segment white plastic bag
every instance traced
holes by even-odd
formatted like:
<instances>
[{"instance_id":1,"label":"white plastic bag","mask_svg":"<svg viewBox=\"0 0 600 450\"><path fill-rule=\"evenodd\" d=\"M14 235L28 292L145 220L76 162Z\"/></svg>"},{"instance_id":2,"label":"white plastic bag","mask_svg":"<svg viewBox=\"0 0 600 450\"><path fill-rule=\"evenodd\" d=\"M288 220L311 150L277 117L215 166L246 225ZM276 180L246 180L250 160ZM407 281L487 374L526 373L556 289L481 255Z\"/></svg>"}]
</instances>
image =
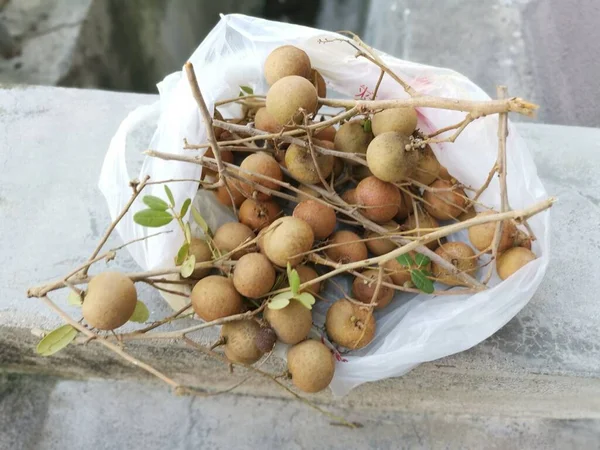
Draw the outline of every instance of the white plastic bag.
<instances>
[{"instance_id":1,"label":"white plastic bag","mask_svg":"<svg viewBox=\"0 0 600 450\"><path fill-rule=\"evenodd\" d=\"M364 349L344 356L345 361L338 362L331 387L334 394L343 395L361 383L402 375L420 363L433 360L468 349L490 336L517 314L531 298L542 280L549 260L549 213L545 212L531 219L530 223L537 237L533 249L539 258L502 283L495 274L489 289L471 296L399 296L382 312L377 312L377 333L372 343ZM342 42L320 43L320 39L342 37L334 33L283 23L273 22L241 15L229 15L223 17L190 58L195 68L201 89L210 112L217 100L238 96L239 85L250 85L258 93L265 93L268 88L262 73L263 63L270 51L280 45L291 44L307 51L313 65L326 79L328 90L352 98L374 88L380 69L363 58L356 58L354 49ZM178 72L166 77L159 85L160 101L150 106L138 108L122 123L111 143L102 170L99 185L108 203L111 216L115 217L130 197L129 179L149 175L155 180L199 178L202 169L198 165L146 158L139 174L127 172L126 150L138 153L148 148L164 152L189 155L194 153L183 149L183 139L197 143L206 141L205 129L184 73ZM475 120L453 144L433 146L433 150L442 165L465 185L481 186L495 161L497 153L497 115ZM386 64L420 93L461 99L488 100L488 96L467 78L451 70L417 64L381 54ZM523 208L543 199L546 195L530 153L513 125L509 123L507 150L508 196L513 209ZM173 232L126 247L143 270L170 266L183 238L175 223L171 225ZM465 113L419 107L419 126L425 133L459 122ZM148 235L149 229L133 224L132 215L144 206L138 201L116 228L124 242ZM198 186L192 182L169 183L178 205L187 197L194 197ZM385 76L377 98L400 98L406 96L402 87ZM487 205L499 208L499 186L496 177L480 200ZM140 130L156 127L151 141L136 138ZM217 209L211 220L216 224L232 218ZM318 304L314 315L316 323L322 323L325 305ZM149 186L147 193L164 197L163 186ZM208 204L196 197L195 203L206 208ZM455 237L465 240L464 232ZM334 299L336 292L327 292Z\"/></svg>"}]
</instances>

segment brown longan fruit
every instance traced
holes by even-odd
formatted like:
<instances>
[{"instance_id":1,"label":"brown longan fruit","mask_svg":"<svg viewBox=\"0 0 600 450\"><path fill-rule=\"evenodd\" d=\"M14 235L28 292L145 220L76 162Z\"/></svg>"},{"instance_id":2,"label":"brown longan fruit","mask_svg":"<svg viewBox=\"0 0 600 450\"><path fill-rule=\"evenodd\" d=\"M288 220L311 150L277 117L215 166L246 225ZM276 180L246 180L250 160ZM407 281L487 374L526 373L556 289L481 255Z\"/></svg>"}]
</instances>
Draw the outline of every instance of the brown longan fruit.
<instances>
[{"instance_id":1,"label":"brown longan fruit","mask_svg":"<svg viewBox=\"0 0 600 450\"><path fill-rule=\"evenodd\" d=\"M308 393L316 393L326 388L330 384L335 372L335 363L334 358L330 350L323 343L310 339L293 346L288 350L287 357L287 365L293 384L299 389Z\"/></svg>"},{"instance_id":2,"label":"brown longan fruit","mask_svg":"<svg viewBox=\"0 0 600 450\"><path fill-rule=\"evenodd\" d=\"M304 193L308 194L310 195L305 195L301 193L298 193L297 196L300 201L309 200L313 199L311 198L313 197L320 198L321 194L316 191L312 188L308 186L304 185L300 185L299 184L298 189Z\"/></svg>"},{"instance_id":3,"label":"brown longan fruit","mask_svg":"<svg viewBox=\"0 0 600 450\"><path fill-rule=\"evenodd\" d=\"M316 69L312 69L309 79L317 91L318 97L322 98L326 98L327 93L327 89L325 81L322 75Z\"/></svg>"},{"instance_id":4,"label":"brown longan fruit","mask_svg":"<svg viewBox=\"0 0 600 450\"><path fill-rule=\"evenodd\" d=\"M254 319L248 319L229 322L224 324L221 329L221 335L225 340L225 344L224 349L226 357L231 361L246 364L253 364L262 357L263 353L256 345L256 340L261 328L259 324Z\"/></svg>"},{"instance_id":5,"label":"brown longan fruit","mask_svg":"<svg viewBox=\"0 0 600 450\"><path fill-rule=\"evenodd\" d=\"M221 160L226 163L233 163L233 152L226 150L221 150L220 152ZM213 177L217 176L217 172L206 167L202 167L202 179L208 176L212 176ZM208 148L204 156L214 158L214 154L212 148Z\"/></svg>"},{"instance_id":6,"label":"brown longan fruit","mask_svg":"<svg viewBox=\"0 0 600 450\"><path fill-rule=\"evenodd\" d=\"M365 233L365 239L371 239L365 241L367 247L370 252L377 256L380 256L389 252L399 247L390 239L372 239L383 235L372 231L368 230ZM393 221L389 221L381 225L391 232L396 232L400 231L400 227L397 223Z\"/></svg>"},{"instance_id":7,"label":"brown longan fruit","mask_svg":"<svg viewBox=\"0 0 600 450\"><path fill-rule=\"evenodd\" d=\"M394 218L398 221L402 221L406 219L409 215L409 214L413 213L413 208L412 199L410 195L403 191L401 191L401 195L402 199L399 205L398 212Z\"/></svg>"},{"instance_id":8,"label":"brown longan fruit","mask_svg":"<svg viewBox=\"0 0 600 450\"><path fill-rule=\"evenodd\" d=\"M226 277L217 275L210 275L198 281L192 290L191 297L192 306L196 314L205 321L211 321L243 312L242 311L242 298L235 288L232 281Z\"/></svg>"},{"instance_id":9,"label":"brown longan fruit","mask_svg":"<svg viewBox=\"0 0 600 450\"><path fill-rule=\"evenodd\" d=\"M327 312L325 325L327 333L331 340L337 344L350 349L359 349L364 347L370 343L375 335L376 327L375 319L367 308L362 308L355 304L345 299L341 299L333 303Z\"/></svg>"},{"instance_id":10,"label":"brown longan fruit","mask_svg":"<svg viewBox=\"0 0 600 450\"><path fill-rule=\"evenodd\" d=\"M289 304L284 308L275 310L267 307L263 312L264 317L275 332L279 340L284 343L292 345L302 341L308 336L312 326L312 315L311 310L307 309L303 304L296 300L291 299Z\"/></svg>"},{"instance_id":11,"label":"brown longan fruit","mask_svg":"<svg viewBox=\"0 0 600 450\"><path fill-rule=\"evenodd\" d=\"M477 250L482 251L492 252L492 246L496 228L497 222L483 223L485 224L474 225L468 228L468 234L470 242ZM503 221L502 232L498 246L498 252L501 253L510 248L513 247L518 234L516 225L510 220ZM485 211L477 214L477 217L492 216L498 212L491 210L493 211Z\"/></svg>"},{"instance_id":12,"label":"brown longan fruit","mask_svg":"<svg viewBox=\"0 0 600 450\"><path fill-rule=\"evenodd\" d=\"M384 110L373 115L372 120L372 130L374 135L377 136L390 131L398 132L410 137L417 127L417 113L414 107L408 106L409 107L393 108Z\"/></svg>"},{"instance_id":13,"label":"brown longan fruit","mask_svg":"<svg viewBox=\"0 0 600 450\"><path fill-rule=\"evenodd\" d=\"M345 165L344 161L340 158L336 157L334 157L334 161L332 173L335 178L335 181L339 180L338 179L341 175L344 170Z\"/></svg>"},{"instance_id":14,"label":"brown longan fruit","mask_svg":"<svg viewBox=\"0 0 600 450\"><path fill-rule=\"evenodd\" d=\"M498 259L496 268L499 276L502 280L505 280L528 263L536 259L536 255L529 249L522 247L513 247L502 253Z\"/></svg>"},{"instance_id":15,"label":"brown longan fruit","mask_svg":"<svg viewBox=\"0 0 600 450\"><path fill-rule=\"evenodd\" d=\"M444 179L442 180L452 181L453 178L451 174L450 175L446 167L442 166L440 166L439 175L438 173L439 178Z\"/></svg>"},{"instance_id":16,"label":"brown longan fruit","mask_svg":"<svg viewBox=\"0 0 600 450\"><path fill-rule=\"evenodd\" d=\"M239 208L238 215L239 221L253 230L256 231L260 230L268 226L282 214L282 210L278 203L272 200L262 202L251 199L246 199Z\"/></svg>"},{"instance_id":17,"label":"brown longan fruit","mask_svg":"<svg viewBox=\"0 0 600 450\"><path fill-rule=\"evenodd\" d=\"M457 218L458 221L463 222L467 220L471 219L477 216L477 213L472 205L467 207L465 212L461 212L461 213Z\"/></svg>"},{"instance_id":18,"label":"brown longan fruit","mask_svg":"<svg viewBox=\"0 0 600 450\"><path fill-rule=\"evenodd\" d=\"M259 174L263 176L267 176L276 180L282 181L283 177L280 167L274 157L264 152L258 152L250 155L245 158L240 165L241 169ZM263 179L258 176L240 171L240 176L248 180L252 181L265 187L276 191L280 190L280 185L273 181ZM239 182L240 187L246 195L260 201L269 200L271 196L255 189L250 183Z\"/></svg>"},{"instance_id":19,"label":"brown longan fruit","mask_svg":"<svg viewBox=\"0 0 600 450\"><path fill-rule=\"evenodd\" d=\"M404 231L416 230L405 235L409 236L415 236L420 237L434 231L430 229L441 227L438 221L427 213L418 208L417 209L417 216L410 214L403 224ZM439 246L439 240L434 240L424 245L433 251ZM419 231L416 229L418 224ZM421 229L427 229L422 232Z\"/></svg>"},{"instance_id":20,"label":"brown longan fruit","mask_svg":"<svg viewBox=\"0 0 600 450\"><path fill-rule=\"evenodd\" d=\"M266 107L261 107L263 108L259 108L255 116L255 128L259 130L265 131L271 133L279 133L283 128L267 111Z\"/></svg>"},{"instance_id":21,"label":"brown longan fruit","mask_svg":"<svg viewBox=\"0 0 600 450\"><path fill-rule=\"evenodd\" d=\"M295 144L291 144L286 151L285 158L286 166L291 175L297 180L304 183L313 184L319 183L320 179L309 148L302 147ZM314 155L323 178L327 178L332 173L334 158L330 155L324 155L315 151Z\"/></svg>"},{"instance_id":22,"label":"brown longan fruit","mask_svg":"<svg viewBox=\"0 0 600 450\"><path fill-rule=\"evenodd\" d=\"M368 254L366 245L356 233L346 230L341 230L334 233L329 240L329 244L334 246L325 249L325 253L328 258L335 262L344 263L357 262L366 259Z\"/></svg>"},{"instance_id":23,"label":"brown longan fruit","mask_svg":"<svg viewBox=\"0 0 600 450\"><path fill-rule=\"evenodd\" d=\"M300 279L300 284L313 280L319 276L317 272L310 266L306 265L300 265L295 267ZM304 289L301 289L301 292L308 292L314 295L319 294L321 286L321 282L317 282Z\"/></svg>"},{"instance_id":24,"label":"brown longan fruit","mask_svg":"<svg viewBox=\"0 0 600 450\"><path fill-rule=\"evenodd\" d=\"M299 203L295 208L293 212L293 216L303 220L311 227L315 240L323 240L333 233L336 226L336 215L334 210L329 206L313 200L306 200Z\"/></svg>"},{"instance_id":25,"label":"brown longan fruit","mask_svg":"<svg viewBox=\"0 0 600 450\"><path fill-rule=\"evenodd\" d=\"M440 180L432 182L431 187L435 189L445 189L452 188L452 191L437 191L437 192L426 190L423 196L424 206L428 213L435 218L441 220L446 220L458 217L463 211L467 204L467 199L464 190L446 180Z\"/></svg>"},{"instance_id":26,"label":"brown longan fruit","mask_svg":"<svg viewBox=\"0 0 600 450\"><path fill-rule=\"evenodd\" d=\"M351 188L353 189L349 189L342 194L341 197L348 205L353 206L358 204L356 196L356 188Z\"/></svg>"},{"instance_id":27,"label":"brown longan fruit","mask_svg":"<svg viewBox=\"0 0 600 450\"><path fill-rule=\"evenodd\" d=\"M220 140L222 135L226 130L216 126L212 126L215 134L215 139ZM216 120L223 121L224 119L221 113L215 108L213 118Z\"/></svg>"},{"instance_id":28,"label":"brown longan fruit","mask_svg":"<svg viewBox=\"0 0 600 450\"><path fill-rule=\"evenodd\" d=\"M337 150L348 153L353 153L366 154L369 144L373 138L373 133L365 131L363 125L364 121L360 120L352 120L341 125L335 136L334 143ZM358 163L350 160L346 160L349 165L357 165Z\"/></svg>"},{"instance_id":29,"label":"brown longan fruit","mask_svg":"<svg viewBox=\"0 0 600 450\"><path fill-rule=\"evenodd\" d=\"M406 267L398 262L395 258L392 259L384 263L385 274L391 277L393 283L399 286L404 286L405 283L411 280L410 270ZM431 272L431 262L424 266L418 266L416 263L411 265L411 269L423 269ZM414 261L417 253L418 252L412 251L408 253Z\"/></svg>"},{"instance_id":30,"label":"brown longan fruit","mask_svg":"<svg viewBox=\"0 0 600 450\"><path fill-rule=\"evenodd\" d=\"M410 144L410 140L407 136L397 132L391 131L379 135L372 140L368 147L366 155L369 168L374 175L381 180L394 183L403 181L413 176L419 163L420 157L420 152L416 149L407 150L406 146Z\"/></svg>"},{"instance_id":31,"label":"brown longan fruit","mask_svg":"<svg viewBox=\"0 0 600 450\"><path fill-rule=\"evenodd\" d=\"M93 327L102 330L112 330L125 324L131 317L135 309L137 302L137 293L134 284L130 278L119 272L111 271L107 271L93 276L88 285L87 291L84 297L82 308L82 314L87 323Z\"/></svg>"},{"instance_id":32,"label":"brown longan fruit","mask_svg":"<svg viewBox=\"0 0 600 450\"><path fill-rule=\"evenodd\" d=\"M248 253L240 258L235 266L233 277L233 284L237 291L242 295L249 298L257 298L269 292L275 283L276 275L274 268L268 258L262 254L258 253Z\"/></svg>"},{"instance_id":33,"label":"brown longan fruit","mask_svg":"<svg viewBox=\"0 0 600 450\"><path fill-rule=\"evenodd\" d=\"M352 285L352 292L355 299L367 304L371 303L376 289L379 272L380 271L371 269L364 272L361 274L369 278L369 280L356 276ZM374 301L377 305L374 309L381 309L387 306L394 296L394 290L381 284L377 297ZM382 275L382 282L392 283L392 278L388 275Z\"/></svg>"},{"instance_id":34,"label":"brown longan fruit","mask_svg":"<svg viewBox=\"0 0 600 450\"><path fill-rule=\"evenodd\" d=\"M429 186L432 183L438 178L440 169L440 164L432 150L428 145L424 150L421 151L421 157L418 165L412 177L416 181Z\"/></svg>"},{"instance_id":35,"label":"brown longan fruit","mask_svg":"<svg viewBox=\"0 0 600 450\"><path fill-rule=\"evenodd\" d=\"M246 199L245 195L239 187L238 183L234 180L227 180L225 182L230 189L231 197L224 184L223 186L219 186L215 192L215 196L220 203L231 208L232 204L232 196L236 207L239 207Z\"/></svg>"},{"instance_id":36,"label":"brown longan fruit","mask_svg":"<svg viewBox=\"0 0 600 450\"><path fill-rule=\"evenodd\" d=\"M398 211L398 206L402 200L399 189L395 185L383 181L373 176L364 179L356 186L356 197L359 205L364 206L359 210L365 217L377 223L384 223L389 221L394 218Z\"/></svg>"},{"instance_id":37,"label":"brown longan fruit","mask_svg":"<svg viewBox=\"0 0 600 450\"><path fill-rule=\"evenodd\" d=\"M324 141L334 142L335 140L336 130L334 126L329 126L327 127L322 129L318 131L314 134L314 138L319 140Z\"/></svg>"},{"instance_id":38,"label":"brown longan fruit","mask_svg":"<svg viewBox=\"0 0 600 450\"><path fill-rule=\"evenodd\" d=\"M195 256L195 263L211 261L213 256L210 248L208 244L205 240L197 238L192 238L189 248L189 254ZM192 277L199 279L205 277L210 272L210 268L205 268L195 269L193 273Z\"/></svg>"},{"instance_id":39,"label":"brown longan fruit","mask_svg":"<svg viewBox=\"0 0 600 450\"><path fill-rule=\"evenodd\" d=\"M291 45L287 45L278 47L270 53L265 62L264 69L264 73L268 84L272 85L282 78L294 75L301 77L308 78L311 73L311 65L309 57L303 50Z\"/></svg>"},{"instance_id":40,"label":"brown longan fruit","mask_svg":"<svg viewBox=\"0 0 600 450\"><path fill-rule=\"evenodd\" d=\"M265 255L276 265L282 267L287 267L288 261L292 267L298 264L305 258L304 253L310 250L314 242L314 235L310 226L304 221L295 217L288 217L279 218L266 230L263 242L263 247Z\"/></svg>"},{"instance_id":41,"label":"brown longan fruit","mask_svg":"<svg viewBox=\"0 0 600 450\"><path fill-rule=\"evenodd\" d=\"M297 76L288 76L279 80L272 85L266 96L266 107L269 114L281 125L290 125L294 123L298 124L302 123L304 115L301 110L303 110L305 114L310 115L316 111L318 104L317 92L314 86L305 78Z\"/></svg>"},{"instance_id":42,"label":"brown longan fruit","mask_svg":"<svg viewBox=\"0 0 600 450\"><path fill-rule=\"evenodd\" d=\"M224 255L234 250L241 245L248 242L255 237L254 232L247 226L238 222L227 222L218 228L215 233L213 239L214 244L221 254ZM235 251L231 256L232 261L240 259L243 255L252 251L252 246L251 246Z\"/></svg>"},{"instance_id":43,"label":"brown longan fruit","mask_svg":"<svg viewBox=\"0 0 600 450\"><path fill-rule=\"evenodd\" d=\"M477 270L477 259L473 250L470 246L462 242L447 242L439 247L435 252L458 269L470 275L474 275ZM464 285L464 283L438 264L433 261L432 268L433 276L440 282L450 286L459 286Z\"/></svg>"}]
</instances>

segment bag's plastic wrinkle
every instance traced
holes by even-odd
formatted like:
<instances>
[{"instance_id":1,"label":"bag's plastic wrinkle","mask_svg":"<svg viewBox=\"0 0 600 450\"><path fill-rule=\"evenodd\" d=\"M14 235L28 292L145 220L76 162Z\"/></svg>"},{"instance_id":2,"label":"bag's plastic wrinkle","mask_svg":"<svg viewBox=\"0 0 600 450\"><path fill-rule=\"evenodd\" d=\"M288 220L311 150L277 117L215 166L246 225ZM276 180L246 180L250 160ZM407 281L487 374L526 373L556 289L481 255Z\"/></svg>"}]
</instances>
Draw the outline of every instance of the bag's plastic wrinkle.
<instances>
[{"instance_id":1,"label":"bag's plastic wrinkle","mask_svg":"<svg viewBox=\"0 0 600 450\"><path fill-rule=\"evenodd\" d=\"M377 312L377 335L366 349L344 355L344 360L337 363L335 377L331 385L334 394L342 395L361 383L402 375L420 363L433 360L468 349L490 336L517 314L531 298L542 280L549 260L549 212L544 212L531 219L530 224L537 236L533 249L539 257L500 285L496 274L490 284L491 288L470 296L440 296L418 295L408 300L397 298L382 312ZM334 33L238 15L223 17L190 58L196 69L198 79L209 110L213 110L215 101L237 96L240 85L250 85L256 92L265 93L268 87L262 73L262 64L271 50L283 44L297 45L308 53L314 66L327 80L328 90L352 98L360 98L374 88L380 72L379 68L363 58L356 58L352 47L340 42L318 43L321 38L340 37ZM184 154L183 139L193 142L206 142L204 126L184 75L178 72L168 76L159 84L160 100L154 105L138 108L121 125L111 143L102 170L99 186L107 200L111 216L115 217L130 197L129 179L149 174L155 180L200 178L200 165L146 158L139 174L127 174L126 152L139 153L149 148L164 152ZM482 185L497 156L497 116L478 119L467 127L454 144L433 146L433 150L441 163L464 184L476 187ZM488 96L468 79L454 71L412 63L382 54L387 65L422 94L474 100L489 100ZM507 147L507 179L510 204L515 209L526 207L547 197L530 153L514 127L510 123ZM183 236L174 224L172 232L127 247L143 270L170 266ZM427 108L419 108L419 128L428 132L459 122L465 113ZM149 230L133 223L132 214L144 206L137 203L116 229L125 242L147 235ZM186 197L194 197L197 187L192 181L169 184L179 206ZM377 98L398 98L406 96L402 87L385 76ZM479 200L499 210L499 186L496 177ZM211 207L205 197L194 200L205 211L215 211L209 219L215 224L233 219L226 212ZM140 127L156 127L151 141L135 139ZM315 321L322 324L326 305L316 305ZM152 185L147 193L165 197L161 185ZM331 299L336 297L335 291L326 293ZM466 241L464 232L455 237Z\"/></svg>"}]
</instances>

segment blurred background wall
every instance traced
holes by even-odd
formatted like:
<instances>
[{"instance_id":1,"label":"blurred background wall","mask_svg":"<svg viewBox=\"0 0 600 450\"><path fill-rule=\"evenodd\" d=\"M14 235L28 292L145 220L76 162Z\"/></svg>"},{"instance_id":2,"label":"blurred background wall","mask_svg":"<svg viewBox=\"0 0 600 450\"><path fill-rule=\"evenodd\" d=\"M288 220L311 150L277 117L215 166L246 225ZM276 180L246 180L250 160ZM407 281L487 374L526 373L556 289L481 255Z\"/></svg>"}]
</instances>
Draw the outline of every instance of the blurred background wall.
<instances>
[{"instance_id":1,"label":"blurred background wall","mask_svg":"<svg viewBox=\"0 0 600 450\"><path fill-rule=\"evenodd\" d=\"M544 105L538 117L543 122L591 126L600 126L600 109L596 106L600 93L600 11L600 0L211 0L0 0L0 83L18 83L84 87L142 92L156 92L156 83L169 73L178 70L219 18L219 13L241 13L308 25L331 30L349 29L358 33L370 44L384 51L409 60L452 68L468 76L493 96L497 84L508 84L511 94L531 99Z\"/></svg>"}]
</instances>

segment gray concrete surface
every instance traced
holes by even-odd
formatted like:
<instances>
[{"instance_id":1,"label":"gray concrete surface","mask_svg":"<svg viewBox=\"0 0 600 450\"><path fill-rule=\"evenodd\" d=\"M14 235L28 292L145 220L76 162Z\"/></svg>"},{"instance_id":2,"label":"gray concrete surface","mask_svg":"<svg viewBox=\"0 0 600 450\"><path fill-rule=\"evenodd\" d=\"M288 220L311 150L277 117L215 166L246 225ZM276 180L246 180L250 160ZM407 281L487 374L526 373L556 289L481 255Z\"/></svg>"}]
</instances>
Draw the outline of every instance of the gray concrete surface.
<instances>
[{"instance_id":1,"label":"gray concrete surface","mask_svg":"<svg viewBox=\"0 0 600 450\"><path fill-rule=\"evenodd\" d=\"M457 430L457 440L470 426L474 436L506 436L499 448L511 447L526 435L533 439L544 434L565 442L585 435L587 443L599 444L600 398L600 352L598 322L600 311L596 293L600 291L600 279L590 274L597 273L600 244L600 182L595 174L600 173L600 129L521 124L518 128L529 144L548 192L560 198L553 210L552 239L555 257L537 294L515 319L488 340L466 352L423 365L406 376L362 386L340 401L325 394L315 396L316 400L351 413L358 409L373 427L363 431L374 440L364 446L385 448L384 435L413 436L407 429L412 420L418 430L433 422L432 429ZM29 372L81 379L92 376L115 377L123 382L68 382L57 392L41 381L48 393L48 410L51 415L70 404L84 418L95 403L124 398L133 390L132 405L148 396L156 406L153 415L143 416L150 434L168 428L175 413L163 413L162 404L185 410L188 400L172 399L156 385L138 386L131 380L148 380L143 373L92 345L71 347L53 358L38 358L32 350L37 340L30 328L52 329L61 322L37 300L24 298L27 286L65 274L89 255L109 218L96 183L106 148L120 121L137 105L151 103L156 97L81 90L36 87L0 89L0 313L0 368L13 373ZM148 344L133 347L132 352L181 380L211 392L226 387L245 377L241 372L228 377L226 368L180 347ZM305 417L306 412L265 381L253 378L235 392L260 398L226 396L207 401L204 415L237 422L248 420L241 412L259 408L269 414L278 408L282 417ZM157 297L145 297L153 320L165 316L169 310ZM2 396L0 423L5 423L13 410L9 387ZM51 440L67 449L69 422L64 422ZM195 424L212 437L208 429L225 430L223 422ZM338 428L317 427L314 436L338 436ZM74 406L81 390L90 392L91 401ZM28 392L27 380L14 382L17 392ZM51 418L38 418L39 423L55 424L62 413ZM22 408L39 400L35 394L24 398ZM128 408L119 419L133 428ZM118 263L125 269L134 266L126 257ZM103 422L89 434L97 436L108 422ZM119 411L116 402L105 411ZM162 419L164 428L151 425ZM55 297L65 306L64 295ZM167 430L160 436L168 443ZM53 448L46 442L37 448ZM301 441L308 448L313 441Z\"/></svg>"}]
</instances>

